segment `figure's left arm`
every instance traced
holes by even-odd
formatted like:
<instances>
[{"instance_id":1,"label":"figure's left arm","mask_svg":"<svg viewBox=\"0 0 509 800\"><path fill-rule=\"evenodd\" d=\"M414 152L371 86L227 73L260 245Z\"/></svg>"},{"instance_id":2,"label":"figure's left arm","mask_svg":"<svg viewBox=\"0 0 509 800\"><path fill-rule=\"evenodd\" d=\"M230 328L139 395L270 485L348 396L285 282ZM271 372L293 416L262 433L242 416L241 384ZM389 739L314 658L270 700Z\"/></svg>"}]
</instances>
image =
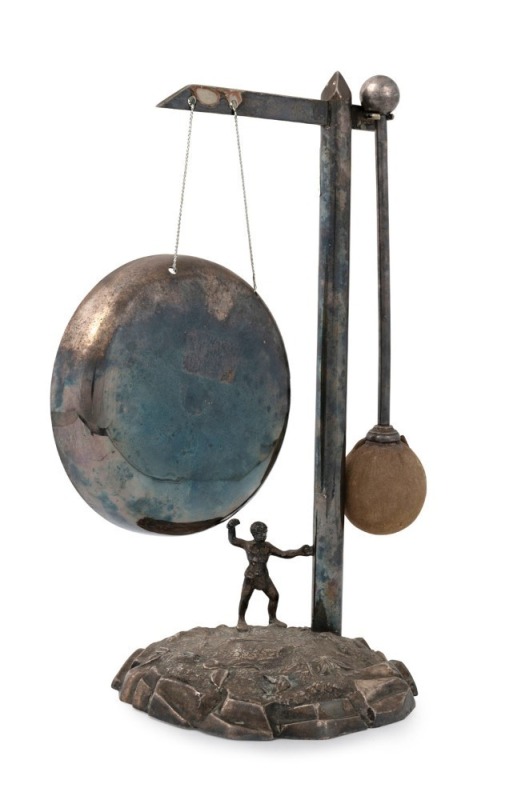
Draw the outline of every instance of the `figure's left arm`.
<instances>
[{"instance_id":1,"label":"figure's left arm","mask_svg":"<svg viewBox=\"0 0 509 800\"><path fill-rule=\"evenodd\" d=\"M270 543L270 554L278 557L285 558L289 559L298 556L310 556L314 554L314 547L309 545L304 545L298 549L292 550L281 550Z\"/></svg>"}]
</instances>

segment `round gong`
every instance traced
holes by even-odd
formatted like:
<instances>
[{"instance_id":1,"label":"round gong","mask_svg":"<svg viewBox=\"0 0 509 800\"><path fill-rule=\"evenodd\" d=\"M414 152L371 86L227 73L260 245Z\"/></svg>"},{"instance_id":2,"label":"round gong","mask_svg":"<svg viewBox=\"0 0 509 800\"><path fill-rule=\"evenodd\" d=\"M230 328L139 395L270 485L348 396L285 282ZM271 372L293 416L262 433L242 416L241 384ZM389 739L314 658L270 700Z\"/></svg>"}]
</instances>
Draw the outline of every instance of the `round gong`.
<instances>
[{"instance_id":1,"label":"round gong","mask_svg":"<svg viewBox=\"0 0 509 800\"><path fill-rule=\"evenodd\" d=\"M246 282L222 266L195 257L179 256L177 275L168 273L174 257L162 254L134 260L111 273L94 288L77 309L64 334L54 365L51 395L53 429L60 456L71 481L85 500L106 519L126 528L172 534L191 533L208 528L231 515L257 491L273 465L282 443L288 418L290 390L288 362L280 333L266 305Z\"/></svg>"}]
</instances>

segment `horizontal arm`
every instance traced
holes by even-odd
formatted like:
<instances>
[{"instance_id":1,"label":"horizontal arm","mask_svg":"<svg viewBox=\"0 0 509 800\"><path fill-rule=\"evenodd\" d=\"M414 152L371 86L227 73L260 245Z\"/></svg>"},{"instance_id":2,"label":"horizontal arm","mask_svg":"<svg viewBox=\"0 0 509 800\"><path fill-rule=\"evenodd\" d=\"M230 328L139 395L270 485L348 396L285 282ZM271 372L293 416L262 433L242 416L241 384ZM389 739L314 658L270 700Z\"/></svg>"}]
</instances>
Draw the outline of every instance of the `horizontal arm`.
<instances>
[{"instance_id":1,"label":"horizontal arm","mask_svg":"<svg viewBox=\"0 0 509 800\"><path fill-rule=\"evenodd\" d=\"M159 103L157 107L185 110L189 110L188 100L192 95L197 99L194 111L222 114L232 114L230 103L235 103L237 115L328 126L330 120L329 103L324 100L297 98L286 96L216 87L197 85L188 85ZM354 129L375 131L375 120L359 106L351 106L352 126Z\"/></svg>"}]
</instances>

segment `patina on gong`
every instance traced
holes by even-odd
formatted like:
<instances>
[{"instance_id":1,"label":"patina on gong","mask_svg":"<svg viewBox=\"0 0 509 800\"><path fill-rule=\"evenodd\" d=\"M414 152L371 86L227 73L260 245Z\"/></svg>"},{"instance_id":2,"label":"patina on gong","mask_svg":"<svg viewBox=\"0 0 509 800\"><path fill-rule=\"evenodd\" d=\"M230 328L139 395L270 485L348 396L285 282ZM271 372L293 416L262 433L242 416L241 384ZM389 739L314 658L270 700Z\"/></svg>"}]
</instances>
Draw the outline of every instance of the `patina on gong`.
<instances>
[{"instance_id":1,"label":"patina on gong","mask_svg":"<svg viewBox=\"0 0 509 800\"><path fill-rule=\"evenodd\" d=\"M266 305L246 282L224 267L202 259L179 256L177 275L168 273L174 256L158 255L132 261L106 276L81 303L66 329L58 351L53 372L51 403L54 436L63 465L78 492L100 515L124 528L171 534L190 533L206 529L231 515L257 491L272 467L281 446L288 419L290 391L288 363L281 335Z\"/></svg>"}]
</instances>

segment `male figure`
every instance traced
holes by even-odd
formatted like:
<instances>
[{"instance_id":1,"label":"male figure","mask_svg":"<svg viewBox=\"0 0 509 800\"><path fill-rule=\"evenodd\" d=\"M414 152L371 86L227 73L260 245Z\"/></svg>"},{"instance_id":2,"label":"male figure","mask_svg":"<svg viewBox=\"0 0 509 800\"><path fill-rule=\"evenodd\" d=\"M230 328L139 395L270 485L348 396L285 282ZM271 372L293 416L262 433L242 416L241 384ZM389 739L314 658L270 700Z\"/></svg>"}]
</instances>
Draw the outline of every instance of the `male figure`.
<instances>
[{"instance_id":1,"label":"male figure","mask_svg":"<svg viewBox=\"0 0 509 800\"><path fill-rule=\"evenodd\" d=\"M276 615L279 598L279 594L268 573L267 564L268 558L273 555L283 558L293 558L300 555L309 556L313 554L313 546L305 545L298 549L283 551L266 541L268 527L262 522L254 522L250 528L254 541L252 542L237 538L235 529L240 523L238 519L232 519L227 522L229 543L245 550L249 565L245 572L239 607L239 616L236 630L247 631L248 627L245 616L250 599L255 589L263 591L269 598L268 610L269 616L269 624L286 627L285 623L277 619Z\"/></svg>"}]
</instances>

